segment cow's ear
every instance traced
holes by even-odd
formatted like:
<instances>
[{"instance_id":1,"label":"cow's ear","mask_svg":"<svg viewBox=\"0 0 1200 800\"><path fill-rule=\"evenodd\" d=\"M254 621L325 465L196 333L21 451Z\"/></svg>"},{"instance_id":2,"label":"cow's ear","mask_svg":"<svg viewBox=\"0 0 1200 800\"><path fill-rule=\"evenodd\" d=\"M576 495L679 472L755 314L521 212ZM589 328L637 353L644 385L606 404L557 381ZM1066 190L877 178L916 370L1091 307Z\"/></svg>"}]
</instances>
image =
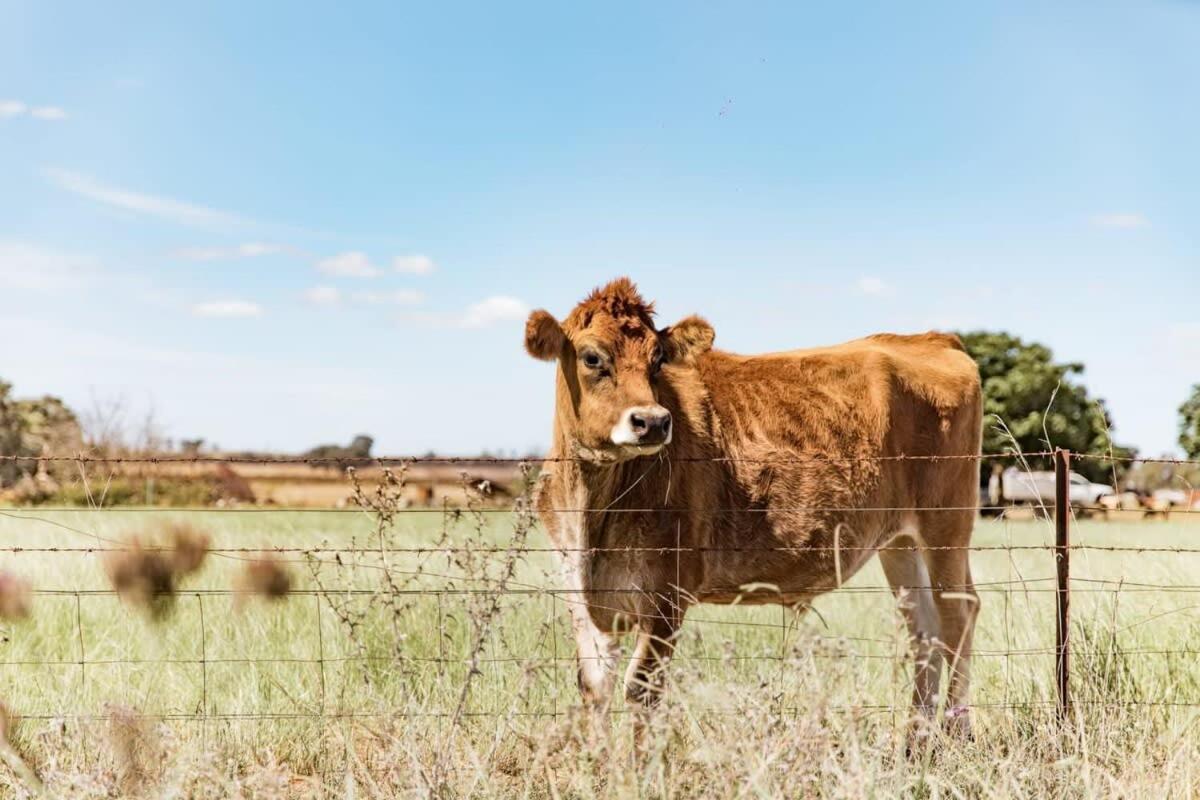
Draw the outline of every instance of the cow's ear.
<instances>
[{"instance_id":1,"label":"cow's ear","mask_svg":"<svg viewBox=\"0 0 1200 800\"><path fill-rule=\"evenodd\" d=\"M690 360L711 349L715 338L715 332L709 323L699 316L691 315L663 331L667 343L668 359L673 360Z\"/></svg>"},{"instance_id":2,"label":"cow's ear","mask_svg":"<svg viewBox=\"0 0 1200 800\"><path fill-rule=\"evenodd\" d=\"M528 353L535 358L543 360L555 360L561 354L566 338L557 320L547 311L539 309L532 312L527 321L525 329L525 347Z\"/></svg>"}]
</instances>

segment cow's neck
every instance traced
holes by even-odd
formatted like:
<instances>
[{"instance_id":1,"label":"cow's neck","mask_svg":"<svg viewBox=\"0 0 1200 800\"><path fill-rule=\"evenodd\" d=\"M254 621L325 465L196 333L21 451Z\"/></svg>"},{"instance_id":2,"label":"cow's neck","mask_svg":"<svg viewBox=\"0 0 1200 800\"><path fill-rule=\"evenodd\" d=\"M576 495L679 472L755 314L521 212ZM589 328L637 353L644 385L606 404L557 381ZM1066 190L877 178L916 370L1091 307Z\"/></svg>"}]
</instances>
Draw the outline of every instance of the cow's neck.
<instances>
[{"instance_id":1,"label":"cow's neck","mask_svg":"<svg viewBox=\"0 0 1200 800\"><path fill-rule=\"evenodd\" d=\"M686 460L713 456L715 422L701 383L692 383L691 403L682 403L673 388L664 386L659 400L675 417L674 440L661 454L614 463L603 461L603 455L580 450L578 445L577 420L570 382L560 371L557 392L557 408L552 439L549 498L561 515L559 528L563 536L581 547L605 546L605 532L615 525L627 530L638 528L639 514L657 515L664 509L682 504L682 474L685 464L671 465L673 455ZM710 432L706 439L693 435L692 429ZM618 508L620 513L608 513Z\"/></svg>"},{"instance_id":2,"label":"cow's neck","mask_svg":"<svg viewBox=\"0 0 1200 800\"><path fill-rule=\"evenodd\" d=\"M639 458L617 463L592 461L581 455L570 432L556 425L555 445L551 451L553 491L550 498L560 516L559 531L572 547L607 547L606 533L615 527L628 531L642 526L635 525L639 514L653 514L668 504L669 481L664 478L671 469L665 460L656 456Z\"/></svg>"}]
</instances>

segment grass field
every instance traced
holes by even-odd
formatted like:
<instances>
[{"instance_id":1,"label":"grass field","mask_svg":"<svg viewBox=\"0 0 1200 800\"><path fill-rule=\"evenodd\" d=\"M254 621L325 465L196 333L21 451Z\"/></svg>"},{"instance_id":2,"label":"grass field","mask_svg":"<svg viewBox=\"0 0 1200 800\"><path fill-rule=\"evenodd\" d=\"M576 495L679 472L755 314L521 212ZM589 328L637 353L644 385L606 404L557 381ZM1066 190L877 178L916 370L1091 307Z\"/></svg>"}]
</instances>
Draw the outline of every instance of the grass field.
<instances>
[{"instance_id":1,"label":"grass field","mask_svg":"<svg viewBox=\"0 0 1200 800\"><path fill-rule=\"evenodd\" d=\"M908 682L896 609L875 562L801 618L780 607L732 608L701 606L690 612L665 701L635 749L630 714L613 714L611 726L590 725L578 711L569 627L562 601L543 589L557 587L551 554L532 551L515 560L487 548L511 543L515 530L531 550L548 547L540 529L526 530L512 514L400 513L389 525L363 512L0 509L0 568L29 578L37 593L29 620L1 624L0 699L21 717L10 739L53 797L360 797L435 796L975 797L1184 796L1200 792L1200 553L1078 550L1072 556L1075 719L1062 730L1054 722L1054 565L1047 522L979 521L972 564L983 602L976 635L974 742L944 741L918 759L903 755ZM147 537L170 520L185 520L210 534L214 550L202 570L183 583L166 618L155 620L111 594L99 553L48 548L111 548L137 534ZM1077 522L1076 544L1200 549L1200 525L1185 518L1164 522ZM285 600L245 599L228 592L246 561L271 548L283 548L296 590ZM0 797L21 796L30 791L11 752L0 772ZM460 549L451 556L401 550L448 545Z\"/></svg>"}]
</instances>

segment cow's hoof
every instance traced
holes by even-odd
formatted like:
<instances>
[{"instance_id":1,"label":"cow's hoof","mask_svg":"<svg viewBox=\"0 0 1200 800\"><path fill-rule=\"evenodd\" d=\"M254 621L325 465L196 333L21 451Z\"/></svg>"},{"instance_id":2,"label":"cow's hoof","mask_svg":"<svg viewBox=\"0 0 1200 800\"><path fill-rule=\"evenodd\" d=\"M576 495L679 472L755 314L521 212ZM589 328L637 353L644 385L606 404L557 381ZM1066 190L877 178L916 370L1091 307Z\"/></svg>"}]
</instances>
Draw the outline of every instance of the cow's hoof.
<instances>
[{"instance_id":1,"label":"cow's hoof","mask_svg":"<svg viewBox=\"0 0 1200 800\"><path fill-rule=\"evenodd\" d=\"M937 732L936 726L933 719L925 714L917 714L912 717L909 724L906 738L905 757L911 760L921 759L928 753L933 746L933 741Z\"/></svg>"},{"instance_id":2,"label":"cow's hoof","mask_svg":"<svg viewBox=\"0 0 1200 800\"><path fill-rule=\"evenodd\" d=\"M970 710L966 705L957 705L949 708L944 712L943 729L948 736L964 741L973 741L973 735Z\"/></svg>"}]
</instances>

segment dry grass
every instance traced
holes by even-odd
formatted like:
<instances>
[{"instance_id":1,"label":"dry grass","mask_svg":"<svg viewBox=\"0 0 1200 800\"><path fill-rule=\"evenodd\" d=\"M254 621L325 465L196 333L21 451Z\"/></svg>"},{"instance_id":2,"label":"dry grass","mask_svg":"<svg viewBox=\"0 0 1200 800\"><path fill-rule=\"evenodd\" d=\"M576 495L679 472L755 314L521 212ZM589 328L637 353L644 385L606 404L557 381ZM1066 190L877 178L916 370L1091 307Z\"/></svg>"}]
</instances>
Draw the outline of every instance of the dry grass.
<instances>
[{"instance_id":1,"label":"dry grass","mask_svg":"<svg viewBox=\"0 0 1200 800\"><path fill-rule=\"evenodd\" d=\"M40 779L36 772L26 761L14 743L17 719L6 705L0 702L0 763L5 764L19 781L19 787L27 792L36 793L42 792L44 788Z\"/></svg>"},{"instance_id":2,"label":"dry grass","mask_svg":"<svg viewBox=\"0 0 1200 800\"><path fill-rule=\"evenodd\" d=\"M109 743L115 762L116 783L123 795L138 796L161 782L163 764L161 744L152 721L144 718L135 709L112 704L107 710Z\"/></svg>"},{"instance_id":3,"label":"dry grass","mask_svg":"<svg viewBox=\"0 0 1200 800\"><path fill-rule=\"evenodd\" d=\"M42 594L30 619L6 623L0 694L25 717L11 735L13 746L54 797L763 797L1162 797L1200 794L1200 740L1195 729L1200 701L1200 636L1192 594L1142 590L1137 584L1200 585L1200 554L1082 552L1075 556L1075 715L1065 727L1055 723L1053 701L1053 594L1044 590L1055 566L1045 550L981 550L972 560L984 601L977 644L974 742L942 739L916 759L904 757L908 672L899 656L905 645L893 604L874 565L802 618L776 608L697 608L690 614L665 700L638 742L624 710L593 720L578 708L568 621L561 601L539 589L559 583L553 562L542 552L518 557L489 550L523 540L536 549L547 542L518 515L390 515L386 492L378 494L378 514L219 513L161 516L207 532L207 554L182 588L174 583L175 612L166 624L149 625L104 593L107 578L95 553L14 553L15 565ZM14 545L78 545L150 537L136 512L58 513L51 520L77 532L34 521L47 515L29 511L19 522L0 518L0 537ZM1080 543L1200 547L1197 524L1088 522L1075 529ZM983 546L1044 544L1053 538L1045 522L980 522L976 541ZM290 575L287 598L230 613L246 591L270 595L280 572ZM0 797L32 793L30 778L11 763L0 771ZM163 525L155 535L164 549L137 548L179 566L183 558ZM262 559L222 555L221 548L264 547ZM412 546L457 548L453 554L398 552ZM269 545L327 551L270 553Z\"/></svg>"}]
</instances>

